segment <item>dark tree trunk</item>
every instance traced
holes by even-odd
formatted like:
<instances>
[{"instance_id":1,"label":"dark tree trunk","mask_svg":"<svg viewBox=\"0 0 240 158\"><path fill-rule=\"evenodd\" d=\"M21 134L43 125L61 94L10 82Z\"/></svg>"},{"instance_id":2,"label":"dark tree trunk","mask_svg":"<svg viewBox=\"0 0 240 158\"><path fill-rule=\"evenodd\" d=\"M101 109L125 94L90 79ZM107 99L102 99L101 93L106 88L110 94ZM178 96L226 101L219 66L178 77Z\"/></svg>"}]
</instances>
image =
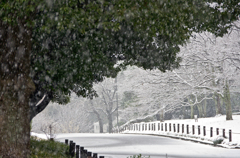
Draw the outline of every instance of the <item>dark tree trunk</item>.
<instances>
[{"instance_id":1,"label":"dark tree trunk","mask_svg":"<svg viewBox=\"0 0 240 158\"><path fill-rule=\"evenodd\" d=\"M30 153L30 139L29 106L29 99L32 92L34 91L35 87L33 82L29 75L30 73L30 64L31 42L31 31L26 27L26 23L21 19L17 19L17 24L14 26L9 26L8 24L4 23L0 20L0 65L0 131L0 157L7 158L28 158Z\"/></svg>"},{"instance_id":2,"label":"dark tree trunk","mask_svg":"<svg viewBox=\"0 0 240 158\"><path fill-rule=\"evenodd\" d=\"M108 121L108 132L111 133L112 133L113 126L112 119L112 114L108 113L108 117L107 115Z\"/></svg>"},{"instance_id":3,"label":"dark tree trunk","mask_svg":"<svg viewBox=\"0 0 240 158\"><path fill-rule=\"evenodd\" d=\"M100 131L98 132L103 133L103 122L101 117L99 113L95 110L94 111L94 112L96 115L98 119L99 123L99 127Z\"/></svg>"},{"instance_id":4,"label":"dark tree trunk","mask_svg":"<svg viewBox=\"0 0 240 158\"><path fill-rule=\"evenodd\" d=\"M195 118L194 117L194 106L191 106L191 119Z\"/></svg>"},{"instance_id":5,"label":"dark tree trunk","mask_svg":"<svg viewBox=\"0 0 240 158\"><path fill-rule=\"evenodd\" d=\"M98 132L103 133L103 124L102 119L99 119L99 123L100 131Z\"/></svg>"},{"instance_id":6,"label":"dark tree trunk","mask_svg":"<svg viewBox=\"0 0 240 158\"><path fill-rule=\"evenodd\" d=\"M204 105L203 110L204 108L204 117L208 116L207 115L207 102L205 98L203 105L204 103L203 107Z\"/></svg>"},{"instance_id":7,"label":"dark tree trunk","mask_svg":"<svg viewBox=\"0 0 240 158\"><path fill-rule=\"evenodd\" d=\"M158 114L160 113L156 114L156 117L157 121L160 121L160 114Z\"/></svg>"},{"instance_id":8,"label":"dark tree trunk","mask_svg":"<svg viewBox=\"0 0 240 158\"><path fill-rule=\"evenodd\" d=\"M226 82L224 89L224 99L226 106L226 120L233 120L232 115L232 110L230 96L230 92L229 87L227 81Z\"/></svg>"},{"instance_id":9,"label":"dark tree trunk","mask_svg":"<svg viewBox=\"0 0 240 158\"><path fill-rule=\"evenodd\" d=\"M215 95L216 97L216 102L215 100L216 104L216 114L223 114L222 111L221 101L221 97L217 94Z\"/></svg>"},{"instance_id":10,"label":"dark tree trunk","mask_svg":"<svg viewBox=\"0 0 240 158\"><path fill-rule=\"evenodd\" d=\"M51 93L44 93L38 90L35 90L34 94L31 96L30 103L30 123L34 117L45 109L52 99L53 97Z\"/></svg>"},{"instance_id":11,"label":"dark tree trunk","mask_svg":"<svg viewBox=\"0 0 240 158\"><path fill-rule=\"evenodd\" d=\"M202 104L197 104L197 108L199 113L198 117L201 118L202 118L203 114L203 109Z\"/></svg>"},{"instance_id":12,"label":"dark tree trunk","mask_svg":"<svg viewBox=\"0 0 240 158\"><path fill-rule=\"evenodd\" d=\"M165 113L164 114L164 109L163 109L159 112L161 113L160 116L160 121L163 122L164 121L164 117Z\"/></svg>"}]
</instances>

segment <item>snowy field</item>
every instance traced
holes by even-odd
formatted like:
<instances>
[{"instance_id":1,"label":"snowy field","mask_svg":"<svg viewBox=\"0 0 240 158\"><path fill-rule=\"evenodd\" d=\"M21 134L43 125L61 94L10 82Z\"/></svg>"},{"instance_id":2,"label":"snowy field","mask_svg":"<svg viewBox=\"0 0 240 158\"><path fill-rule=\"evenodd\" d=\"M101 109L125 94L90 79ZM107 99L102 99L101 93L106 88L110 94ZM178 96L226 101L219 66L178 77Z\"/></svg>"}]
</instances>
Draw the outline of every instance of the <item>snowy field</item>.
<instances>
[{"instance_id":1,"label":"snowy field","mask_svg":"<svg viewBox=\"0 0 240 158\"><path fill-rule=\"evenodd\" d=\"M218 116L209 118L199 118L197 123L194 119L173 120L167 120L163 123L180 124L180 131L179 133L173 132L173 128L171 132L157 131L126 131L123 133L135 133L164 135L169 136L181 138L194 140L195 141L207 143L212 144L214 140L222 138L222 130L225 129L226 134L225 134L227 138L225 138L221 145L222 147L231 148L240 148L240 115L233 115L233 120L227 121L226 122L226 117L227 116L223 115L222 116ZM189 125L190 134L186 134L186 129L185 130L183 135L181 132L181 125L184 124L186 128L186 125ZM232 142L229 142L229 130L233 131L232 132ZM199 136L197 133L197 126L200 125L201 129L201 133ZM194 136L191 132L192 125L195 125L195 134ZM206 136L203 136L203 132L202 131L203 126L206 126ZM213 137L210 137L210 127L213 127ZM216 128L219 128L219 135L216 135Z\"/></svg>"}]
</instances>

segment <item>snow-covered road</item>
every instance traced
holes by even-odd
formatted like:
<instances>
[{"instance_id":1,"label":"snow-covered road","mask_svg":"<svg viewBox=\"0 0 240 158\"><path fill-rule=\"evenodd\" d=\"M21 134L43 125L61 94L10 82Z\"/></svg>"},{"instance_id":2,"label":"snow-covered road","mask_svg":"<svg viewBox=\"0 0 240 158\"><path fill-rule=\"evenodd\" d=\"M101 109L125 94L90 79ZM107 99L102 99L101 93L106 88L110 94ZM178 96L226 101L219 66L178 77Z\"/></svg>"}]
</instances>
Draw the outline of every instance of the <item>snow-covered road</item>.
<instances>
[{"instance_id":1,"label":"snow-covered road","mask_svg":"<svg viewBox=\"0 0 240 158\"><path fill-rule=\"evenodd\" d=\"M141 154L145 156L149 156L152 158L213 158L240 158L240 149L229 149L217 147L186 141L164 137L156 136L145 135L123 134L79 134L57 134L56 140L63 142L67 139L72 140L77 144L94 153L99 153L97 154L106 158L126 158L130 156L135 155Z\"/></svg>"}]
</instances>

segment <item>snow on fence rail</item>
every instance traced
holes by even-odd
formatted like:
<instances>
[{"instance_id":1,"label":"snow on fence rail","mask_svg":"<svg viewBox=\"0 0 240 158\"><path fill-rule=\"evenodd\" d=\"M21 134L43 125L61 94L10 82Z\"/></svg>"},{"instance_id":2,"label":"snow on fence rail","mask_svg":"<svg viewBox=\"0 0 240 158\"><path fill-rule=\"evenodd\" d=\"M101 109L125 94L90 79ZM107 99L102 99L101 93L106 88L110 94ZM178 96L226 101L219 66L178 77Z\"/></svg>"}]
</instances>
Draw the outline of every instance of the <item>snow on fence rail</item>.
<instances>
[{"instance_id":1,"label":"snow on fence rail","mask_svg":"<svg viewBox=\"0 0 240 158\"><path fill-rule=\"evenodd\" d=\"M221 128L217 128L209 127L211 128L206 128L206 126L197 125L193 125L176 123L167 123L156 121L158 122L147 122L149 123L144 122L131 124L123 127L120 131L121 132L132 132L141 133L158 132L163 133L169 135L169 134L173 134L181 136L187 136L195 138L199 137L200 138L208 137L211 138L215 136L220 136L220 133L222 137L227 138L228 136L229 142L232 142L232 131L230 128L227 132L225 129Z\"/></svg>"},{"instance_id":2,"label":"snow on fence rail","mask_svg":"<svg viewBox=\"0 0 240 158\"><path fill-rule=\"evenodd\" d=\"M85 147L81 147L72 141L72 139L69 143L68 139L65 139L65 144L68 145L69 145L69 154L71 157L82 158L98 158L98 154L96 153L89 152L85 149L83 148ZM99 158L104 158L104 156L99 156Z\"/></svg>"}]
</instances>

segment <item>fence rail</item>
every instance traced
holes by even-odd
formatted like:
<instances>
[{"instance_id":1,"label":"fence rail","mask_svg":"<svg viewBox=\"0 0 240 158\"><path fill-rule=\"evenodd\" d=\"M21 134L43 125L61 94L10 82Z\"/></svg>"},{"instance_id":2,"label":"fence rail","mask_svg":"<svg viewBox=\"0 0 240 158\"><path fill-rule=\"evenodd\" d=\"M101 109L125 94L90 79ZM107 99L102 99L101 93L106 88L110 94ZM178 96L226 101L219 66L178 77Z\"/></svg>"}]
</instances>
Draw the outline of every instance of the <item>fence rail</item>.
<instances>
[{"instance_id":1,"label":"fence rail","mask_svg":"<svg viewBox=\"0 0 240 158\"><path fill-rule=\"evenodd\" d=\"M142 122L140 123L136 123L125 126L119 131L124 132L124 131L139 132L167 132L179 134L183 134L197 136L210 136L210 138L216 136L220 136L220 134L225 138L227 138L228 136L229 142L232 142L232 131L230 128L227 132L225 129L221 128L217 128L209 127L211 128L206 128L206 126L196 125L192 125L192 127L188 124L173 123L155 122L151 122L145 123L147 122Z\"/></svg>"},{"instance_id":2,"label":"fence rail","mask_svg":"<svg viewBox=\"0 0 240 158\"><path fill-rule=\"evenodd\" d=\"M80 147L80 145L76 145L76 143L74 143L71 139L70 141L67 139L65 139L65 144L68 145L69 145L69 154L71 157L82 158L98 158L98 154L97 153L93 153L88 151L85 149L83 148L85 147ZM104 158L104 156L99 156L99 158Z\"/></svg>"}]
</instances>

